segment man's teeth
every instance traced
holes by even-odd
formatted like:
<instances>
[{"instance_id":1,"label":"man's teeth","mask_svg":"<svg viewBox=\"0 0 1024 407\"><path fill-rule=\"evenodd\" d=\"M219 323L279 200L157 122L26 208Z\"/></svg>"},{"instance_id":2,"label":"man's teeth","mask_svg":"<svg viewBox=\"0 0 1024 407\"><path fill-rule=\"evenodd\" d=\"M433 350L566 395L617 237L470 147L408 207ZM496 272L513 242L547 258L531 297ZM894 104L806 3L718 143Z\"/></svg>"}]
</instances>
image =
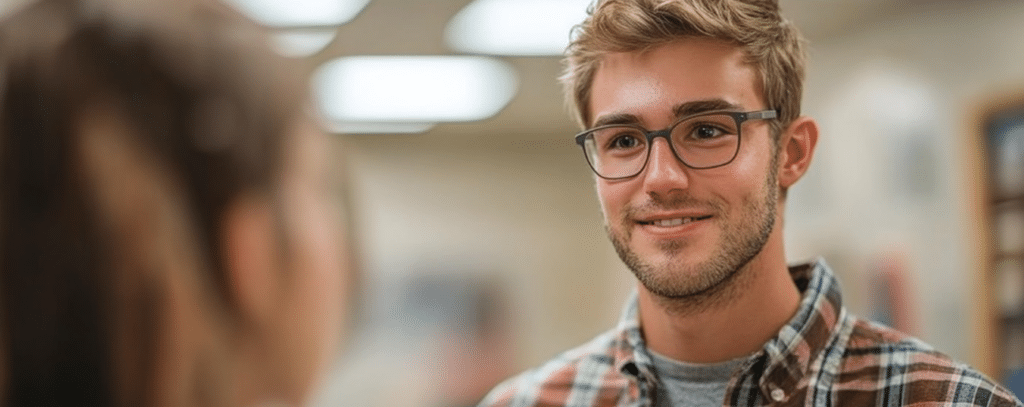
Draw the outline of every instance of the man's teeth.
<instances>
[{"instance_id":1,"label":"man's teeth","mask_svg":"<svg viewBox=\"0 0 1024 407\"><path fill-rule=\"evenodd\" d=\"M654 221L653 223L655 226L666 227L676 226L692 222L695 218L688 217L684 218L680 218L660 220Z\"/></svg>"}]
</instances>

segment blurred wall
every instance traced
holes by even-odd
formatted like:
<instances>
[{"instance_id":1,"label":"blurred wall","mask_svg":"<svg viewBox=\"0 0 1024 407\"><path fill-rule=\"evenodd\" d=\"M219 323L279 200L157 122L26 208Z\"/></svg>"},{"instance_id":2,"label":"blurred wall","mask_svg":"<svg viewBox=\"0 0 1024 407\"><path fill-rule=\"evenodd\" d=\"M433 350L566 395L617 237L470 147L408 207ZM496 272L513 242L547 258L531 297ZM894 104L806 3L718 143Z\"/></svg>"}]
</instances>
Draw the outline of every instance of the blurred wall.
<instances>
[{"instance_id":1,"label":"blurred wall","mask_svg":"<svg viewBox=\"0 0 1024 407\"><path fill-rule=\"evenodd\" d=\"M805 95L805 112L819 119L823 135L810 176L797 186L791 198L787 234L791 259L823 253L838 266L847 289L846 297L856 312L870 317L870 278L876 262L887 256L902 257L908 276L915 334L958 359L981 363L973 359L970 328L972 308L987 299L977 298L972 287L974 274L982 272L975 256L977 242L971 239L975 228L984 228L968 216L971 197L964 194L975 181L964 169L968 143L976 142L980 129L976 128L982 109L1012 94L1024 92L1024 3L1015 1L943 2L909 2L900 13L883 15L865 24L811 43L811 64Z\"/></svg>"},{"instance_id":2,"label":"blurred wall","mask_svg":"<svg viewBox=\"0 0 1024 407\"><path fill-rule=\"evenodd\" d=\"M492 140L482 143L465 138L403 136L359 138L351 150L357 151L353 165L360 176L356 182L369 273L383 280L401 279L403 274L425 272L442 274L487 273L505 284L515 310L516 339L522 346L517 353L518 363L534 363L583 340L605 328L617 312L618 284L612 250L604 235L601 216L588 170L575 146L560 142L517 143L515 135L491 135Z\"/></svg>"}]
</instances>

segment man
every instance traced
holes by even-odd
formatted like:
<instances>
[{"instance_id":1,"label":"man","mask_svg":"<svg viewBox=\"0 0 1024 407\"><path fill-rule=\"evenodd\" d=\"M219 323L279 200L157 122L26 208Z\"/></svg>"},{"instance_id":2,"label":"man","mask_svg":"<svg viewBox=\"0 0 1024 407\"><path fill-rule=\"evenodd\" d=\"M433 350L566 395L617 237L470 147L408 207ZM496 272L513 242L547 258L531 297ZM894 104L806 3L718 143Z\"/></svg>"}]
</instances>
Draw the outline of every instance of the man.
<instances>
[{"instance_id":1,"label":"man","mask_svg":"<svg viewBox=\"0 0 1024 407\"><path fill-rule=\"evenodd\" d=\"M575 137L593 171L608 234L621 259L639 280L637 294L628 302L617 328L497 387L481 404L491 406L526 406L857 405L902 405L936 403L963 405L1022 405L1014 396L968 366L953 361L918 340L852 316L845 310L835 278L823 260L787 267L782 229L787 190L808 170L818 137L817 123L799 113L805 59L798 30L781 17L776 0L607 0L597 3L569 46L564 83L584 131Z\"/></svg>"}]
</instances>

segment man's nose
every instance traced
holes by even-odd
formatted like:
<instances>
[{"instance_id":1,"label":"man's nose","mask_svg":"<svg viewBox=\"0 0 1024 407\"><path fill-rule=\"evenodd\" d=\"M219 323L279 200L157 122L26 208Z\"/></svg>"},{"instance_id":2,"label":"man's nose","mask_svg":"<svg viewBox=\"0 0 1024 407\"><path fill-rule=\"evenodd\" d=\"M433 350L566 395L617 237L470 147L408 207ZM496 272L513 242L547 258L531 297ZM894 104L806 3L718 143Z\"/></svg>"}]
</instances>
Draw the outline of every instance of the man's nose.
<instances>
[{"instance_id":1,"label":"man's nose","mask_svg":"<svg viewBox=\"0 0 1024 407\"><path fill-rule=\"evenodd\" d=\"M688 168L676 157L665 138L660 137L653 139L647 165L642 175L646 192L664 196L675 190L683 190L688 188Z\"/></svg>"}]
</instances>

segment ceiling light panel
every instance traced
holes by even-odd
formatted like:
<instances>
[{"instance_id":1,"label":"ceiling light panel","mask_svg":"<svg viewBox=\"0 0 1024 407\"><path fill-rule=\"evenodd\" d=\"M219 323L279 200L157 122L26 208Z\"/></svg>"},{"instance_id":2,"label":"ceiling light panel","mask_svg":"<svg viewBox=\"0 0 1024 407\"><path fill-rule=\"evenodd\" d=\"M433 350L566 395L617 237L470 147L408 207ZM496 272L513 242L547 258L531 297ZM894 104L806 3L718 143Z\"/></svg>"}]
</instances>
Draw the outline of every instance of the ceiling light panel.
<instances>
[{"instance_id":1,"label":"ceiling light panel","mask_svg":"<svg viewBox=\"0 0 1024 407\"><path fill-rule=\"evenodd\" d=\"M310 27L337 26L345 23L356 17L370 0L222 0L261 24L272 27Z\"/></svg>"},{"instance_id":2,"label":"ceiling light panel","mask_svg":"<svg viewBox=\"0 0 1024 407\"><path fill-rule=\"evenodd\" d=\"M498 113L513 97L518 87L518 78L513 68L506 62L492 58L469 56L358 56L337 59L322 65L314 75L313 84L317 101L326 119L343 128L345 123L428 123L473 121L485 119Z\"/></svg>"},{"instance_id":3,"label":"ceiling light panel","mask_svg":"<svg viewBox=\"0 0 1024 407\"><path fill-rule=\"evenodd\" d=\"M271 37L271 45L274 50L280 54L287 57L298 58L311 56L323 50L336 38L337 34L336 30L332 29L291 29L274 33Z\"/></svg>"},{"instance_id":4,"label":"ceiling light panel","mask_svg":"<svg viewBox=\"0 0 1024 407\"><path fill-rule=\"evenodd\" d=\"M408 134L425 133L437 125L433 123L353 123L327 123L326 130L333 133L346 134Z\"/></svg>"},{"instance_id":5,"label":"ceiling light panel","mask_svg":"<svg viewBox=\"0 0 1024 407\"><path fill-rule=\"evenodd\" d=\"M533 56L561 55L569 41L571 27L582 22L586 15L586 10L592 0L476 0L465 7L448 23L445 34L448 46L460 52L502 55Z\"/></svg>"}]
</instances>

